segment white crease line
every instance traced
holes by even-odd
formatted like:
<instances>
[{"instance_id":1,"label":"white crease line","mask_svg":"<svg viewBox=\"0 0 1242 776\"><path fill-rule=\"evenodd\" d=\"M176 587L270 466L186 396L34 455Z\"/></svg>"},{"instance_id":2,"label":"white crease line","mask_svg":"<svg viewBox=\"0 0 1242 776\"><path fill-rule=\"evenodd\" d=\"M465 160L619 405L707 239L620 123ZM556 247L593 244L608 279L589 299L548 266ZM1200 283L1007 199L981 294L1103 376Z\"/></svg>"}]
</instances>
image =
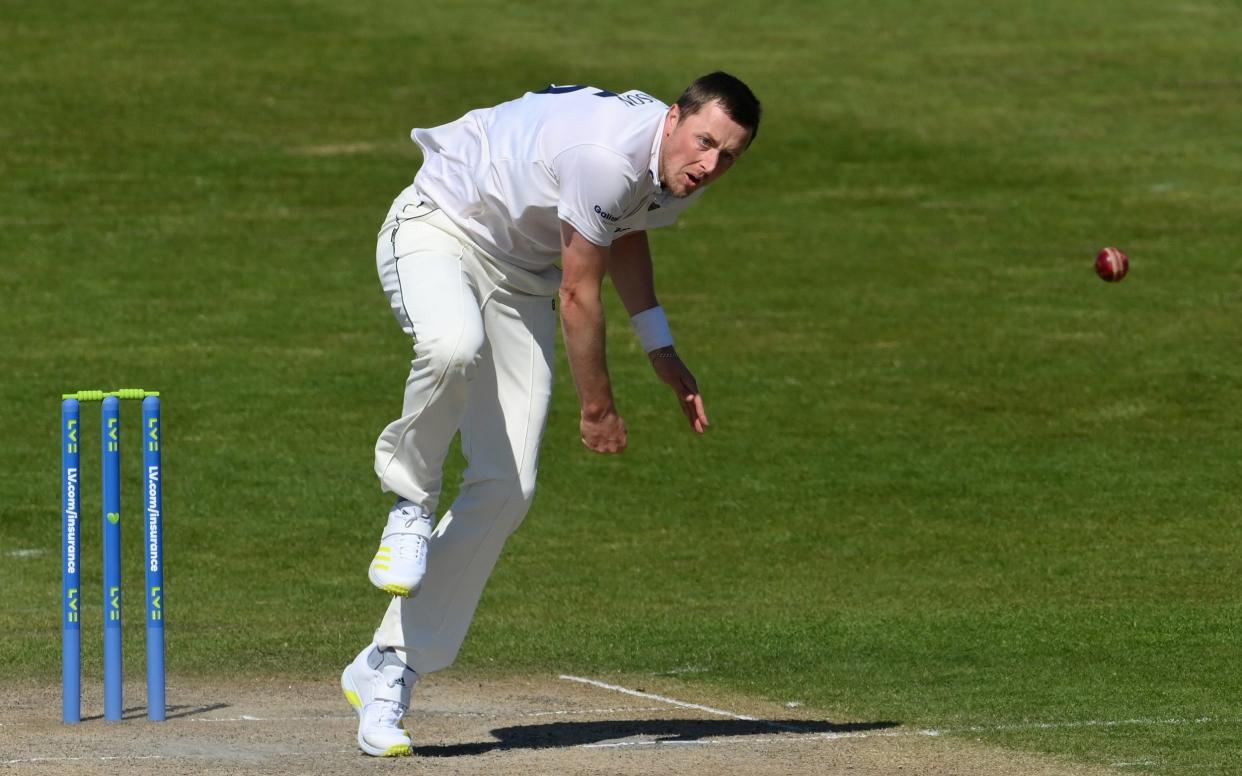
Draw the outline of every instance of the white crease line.
<instances>
[{"instance_id":1,"label":"white crease line","mask_svg":"<svg viewBox=\"0 0 1242 776\"><path fill-rule=\"evenodd\" d=\"M825 740L878 737L906 737L911 736L934 737L951 734L1096 727L1139 726L1170 726L1194 724L1241 724L1242 718L1217 718L1209 717L1154 719L1100 720L1019 723L1001 725L921 730L816 732L797 727L666 697L586 678L569 675L559 675L560 679L582 683L609 690L734 719L758 722L773 728ZM797 740L788 737L722 736L711 739L690 741L674 740L657 740L580 744L579 748L611 748L680 745L706 745L729 740L746 741L777 741L789 743Z\"/></svg>"},{"instance_id":2,"label":"white crease line","mask_svg":"<svg viewBox=\"0 0 1242 776\"><path fill-rule=\"evenodd\" d=\"M216 723L227 722L277 722L300 721L317 721L335 719L356 719L356 714L333 714L309 717L261 717L249 715L242 715L238 717L222 718L212 718L192 717L187 720L191 722L212 722Z\"/></svg>"},{"instance_id":3,"label":"white crease line","mask_svg":"<svg viewBox=\"0 0 1242 776\"><path fill-rule=\"evenodd\" d=\"M559 675L562 680L573 681L625 694L657 701L680 707L693 709L716 715L739 720L756 722L777 729L801 733L809 732L798 727L779 723L747 715L741 715L731 712L702 705L690 703L652 693L632 689L587 678L568 675Z\"/></svg>"},{"instance_id":4,"label":"white crease line","mask_svg":"<svg viewBox=\"0 0 1242 776\"><path fill-rule=\"evenodd\" d=\"M162 755L99 755L91 757L72 756L68 755L60 757L20 757L16 760L0 760L0 765L40 764L38 762L115 762L119 760L212 760L217 755L202 754L200 755L180 755L176 756ZM296 751L266 756L287 757L304 757L309 756L316 757L324 755L341 755L356 754L357 749L333 749L325 751Z\"/></svg>"},{"instance_id":5,"label":"white crease line","mask_svg":"<svg viewBox=\"0 0 1242 776\"><path fill-rule=\"evenodd\" d=\"M480 718L526 718L554 716L616 714L643 712L664 711L665 707L622 707L618 708L571 710L573 709L524 712L454 712L413 709L406 713L412 718L421 716L436 717ZM309 717L262 717L250 715L243 715L236 717L214 718L192 717L187 720L193 722L227 723L234 722L268 722L313 721L340 719L356 720L356 715L344 713Z\"/></svg>"},{"instance_id":6,"label":"white crease line","mask_svg":"<svg viewBox=\"0 0 1242 776\"><path fill-rule=\"evenodd\" d=\"M413 710L409 712L410 716L451 717L510 718L508 717L529 718L548 716L558 716L604 714L620 714L640 712L666 711L665 707L623 707L617 708L574 710L570 709L528 712L439 712L431 710Z\"/></svg>"},{"instance_id":7,"label":"white crease line","mask_svg":"<svg viewBox=\"0 0 1242 776\"><path fill-rule=\"evenodd\" d=\"M732 712L692 703L681 701L656 694L632 689L587 678L570 675L560 675L559 679L577 682L629 695L658 701L672 705L706 712L712 714L739 720L761 722L757 717L736 714Z\"/></svg>"},{"instance_id":8,"label":"white crease line","mask_svg":"<svg viewBox=\"0 0 1242 776\"><path fill-rule=\"evenodd\" d=\"M142 760L165 759L160 755L150 755L136 756L105 756L87 757L75 756L41 757L23 758L7 760L0 760L0 765L7 765L27 763L58 762L103 761L112 761L124 759Z\"/></svg>"}]
</instances>

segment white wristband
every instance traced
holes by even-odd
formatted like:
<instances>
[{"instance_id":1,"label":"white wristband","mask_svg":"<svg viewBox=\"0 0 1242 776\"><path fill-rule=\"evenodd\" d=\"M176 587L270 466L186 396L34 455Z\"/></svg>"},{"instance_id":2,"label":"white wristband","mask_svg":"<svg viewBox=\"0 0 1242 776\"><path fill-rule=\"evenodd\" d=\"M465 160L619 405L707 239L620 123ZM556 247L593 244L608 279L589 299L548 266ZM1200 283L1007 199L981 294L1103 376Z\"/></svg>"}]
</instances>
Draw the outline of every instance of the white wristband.
<instances>
[{"instance_id":1,"label":"white wristband","mask_svg":"<svg viewBox=\"0 0 1242 776\"><path fill-rule=\"evenodd\" d=\"M649 353L654 350L673 345L673 339L666 316L661 306L656 306L632 316L631 321L634 328L645 352Z\"/></svg>"}]
</instances>

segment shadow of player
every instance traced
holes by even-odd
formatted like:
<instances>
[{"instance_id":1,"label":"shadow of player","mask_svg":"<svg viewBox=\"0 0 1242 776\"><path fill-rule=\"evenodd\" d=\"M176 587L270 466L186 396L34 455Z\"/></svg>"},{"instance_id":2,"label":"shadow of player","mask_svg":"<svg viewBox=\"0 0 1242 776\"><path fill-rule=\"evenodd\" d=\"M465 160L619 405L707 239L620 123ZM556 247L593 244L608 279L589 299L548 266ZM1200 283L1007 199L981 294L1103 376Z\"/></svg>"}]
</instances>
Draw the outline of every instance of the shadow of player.
<instances>
[{"instance_id":1,"label":"shadow of player","mask_svg":"<svg viewBox=\"0 0 1242 776\"><path fill-rule=\"evenodd\" d=\"M416 756L433 757L450 757L481 754L501 750L560 748L638 737L659 742L687 742L711 738L756 735L833 733L843 734L895 728L899 722L887 721L844 723L809 720L755 720L651 719L583 722L559 722L505 727L491 730L496 741L442 745L415 746L413 752Z\"/></svg>"}]
</instances>

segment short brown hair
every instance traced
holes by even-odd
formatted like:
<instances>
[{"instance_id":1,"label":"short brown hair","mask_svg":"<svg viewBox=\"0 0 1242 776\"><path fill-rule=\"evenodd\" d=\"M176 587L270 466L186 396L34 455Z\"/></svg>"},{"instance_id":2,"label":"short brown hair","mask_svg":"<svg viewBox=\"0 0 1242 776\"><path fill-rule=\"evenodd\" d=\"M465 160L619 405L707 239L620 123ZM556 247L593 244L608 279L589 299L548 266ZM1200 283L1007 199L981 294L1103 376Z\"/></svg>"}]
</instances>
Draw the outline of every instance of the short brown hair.
<instances>
[{"instance_id":1,"label":"short brown hair","mask_svg":"<svg viewBox=\"0 0 1242 776\"><path fill-rule=\"evenodd\" d=\"M750 132L749 146L757 134L761 116L761 104L748 86L739 79L721 71L716 71L695 80L683 93L676 102L682 116L692 115L713 102L718 101L726 115L735 122Z\"/></svg>"}]
</instances>

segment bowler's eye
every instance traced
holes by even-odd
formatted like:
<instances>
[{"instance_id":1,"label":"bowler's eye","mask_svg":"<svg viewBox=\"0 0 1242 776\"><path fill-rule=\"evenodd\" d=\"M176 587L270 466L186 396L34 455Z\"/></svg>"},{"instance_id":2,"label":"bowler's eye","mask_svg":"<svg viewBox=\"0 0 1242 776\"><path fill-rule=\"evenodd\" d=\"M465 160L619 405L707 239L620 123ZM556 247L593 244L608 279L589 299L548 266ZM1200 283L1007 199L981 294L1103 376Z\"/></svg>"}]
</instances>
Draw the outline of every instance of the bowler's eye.
<instances>
[{"instance_id":1,"label":"bowler's eye","mask_svg":"<svg viewBox=\"0 0 1242 776\"><path fill-rule=\"evenodd\" d=\"M705 150L705 149L709 148L709 141L705 136L699 135L697 138L697 143L698 147Z\"/></svg>"}]
</instances>

